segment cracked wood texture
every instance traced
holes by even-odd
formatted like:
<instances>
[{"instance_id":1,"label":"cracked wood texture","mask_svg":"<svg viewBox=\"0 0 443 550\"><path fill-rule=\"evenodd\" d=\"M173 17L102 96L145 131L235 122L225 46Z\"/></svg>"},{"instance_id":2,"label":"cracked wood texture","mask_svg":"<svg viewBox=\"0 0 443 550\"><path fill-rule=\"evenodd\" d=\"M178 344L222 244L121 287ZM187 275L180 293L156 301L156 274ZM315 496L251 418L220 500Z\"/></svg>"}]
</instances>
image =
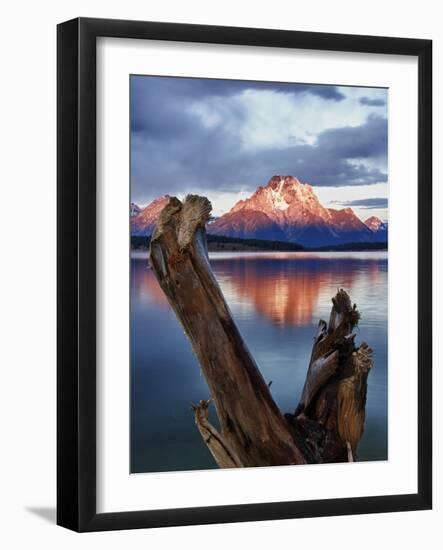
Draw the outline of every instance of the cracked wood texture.
<instances>
[{"instance_id":1,"label":"cracked wood texture","mask_svg":"<svg viewBox=\"0 0 443 550\"><path fill-rule=\"evenodd\" d=\"M329 323L320 321L300 402L294 414L282 414L272 397L269 387L265 382L237 327L210 266L207 249L205 226L210 216L211 204L205 197L190 195L182 202L172 197L161 213L151 240L150 264L159 283L191 343L207 382L220 424L220 431L210 424L208 418L209 401L205 400L193 406L196 425L216 462L221 468L285 465L355 460L357 447L364 428L367 376L372 365L371 350L365 343L356 349L352 332L360 317L345 291L340 290L334 298Z\"/></svg>"}]
</instances>

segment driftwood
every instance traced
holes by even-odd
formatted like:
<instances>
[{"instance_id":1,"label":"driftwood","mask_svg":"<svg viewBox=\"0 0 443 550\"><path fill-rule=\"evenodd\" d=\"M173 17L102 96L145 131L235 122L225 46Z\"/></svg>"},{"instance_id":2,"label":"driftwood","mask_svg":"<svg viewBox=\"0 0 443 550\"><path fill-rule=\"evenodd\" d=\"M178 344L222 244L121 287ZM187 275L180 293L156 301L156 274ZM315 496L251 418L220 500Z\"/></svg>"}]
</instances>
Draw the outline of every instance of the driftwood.
<instances>
[{"instance_id":1,"label":"driftwood","mask_svg":"<svg viewBox=\"0 0 443 550\"><path fill-rule=\"evenodd\" d=\"M320 321L300 402L293 414L282 414L275 402L233 319L210 265L207 251L205 225L209 218L211 205L207 198L189 195L183 203L172 197L161 213L151 240L150 264L162 288L184 329L191 343L207 382L220 424L220 431L210 424L208 418L209 401L205 400L193 406L196 425L219 467L244 467L351 461L356 459L357 446L364 429L367 377L372 364L372 351L365 343L356 349L353 332L360 315L344 290L339 290L334 298L329 322Z\"/></svg>"}]
</instances>

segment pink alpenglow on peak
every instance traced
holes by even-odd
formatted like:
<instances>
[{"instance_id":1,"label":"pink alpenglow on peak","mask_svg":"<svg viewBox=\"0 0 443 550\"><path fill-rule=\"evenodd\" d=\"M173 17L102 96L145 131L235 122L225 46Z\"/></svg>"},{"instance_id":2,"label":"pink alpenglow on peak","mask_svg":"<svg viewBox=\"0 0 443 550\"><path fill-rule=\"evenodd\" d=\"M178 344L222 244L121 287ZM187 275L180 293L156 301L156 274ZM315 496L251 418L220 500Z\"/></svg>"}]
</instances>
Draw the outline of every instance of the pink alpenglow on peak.
<instances>
[{"instance_id":1,"label":"pink alpenglow on peak","mask_svg":"<svg viewBox=\"0 0 443 550\"><path fill-rule=\"evenodd\" d=\"M247 198L236 202L230 210L207 225L207 230L209 234L227 237L283 241L297 243L307 247L317 247L355 243L387 242L387 225L374 216L363 222L351 208L337 209L327 208L320 202L311 185L301 182L298 178L288 175L284 176L276 175L271 178L265 186L260 186ZM167 203L170 197L166 195L156 199L131 218L131 235L136 236L147 236L152 234L160 212Z\"/></svg>"},{"instance_id":2,"label":"pink alpenglow on peak","mask_svg":"<svg viewBox=\"0 0 443 550\"><path fill-rule=\"evenodd\" d=\"M245 238L262 238L272 240L281 240L298 243L308 247L313 247L352 243L372 242L373 233L358 217L350 207L339 210L327 208L321 204L312 187L293 176L276 176L272 177L265 186L261 186L248 198L237 202L229 212L220 217L208 226L208 232L215 235Z\"/></svg>"},{"instance_id":3,"label":"pink alpenglow on peak","mask_svg":"<svg viewBox=\"0 0 443 550\"><path fill-rule=\"evenodd\" d=\"M249 199L239 201L229 212L234 212L242 210L257 210L270 214L276 219L291 218L296 217L302 207L317 214L326 219L328 218L328 211L319 202L311 186L308 184L301 183L298 179L292 176L273 176L265 187L260 186Z\"/></svg>"},{"instance_id":4,"label":"pink alpenglow on peak","mask_svg":"<svg viewBox=\"0 0 443 550\"><path fill-rule=\"evenodd\" d=\"M131 235L136 236L147 236L152 234L154 228L160 213L169 200L169 195L165 195L156 199L146 206L145 208L141 209L137 215L131 218Z\"/></svg>"},{"instance_id":5,"label":"pink alpenglow on peak","mask_svg":"<svg viewBox=\"0 0 443 550\"><path fill-rule=\"evenodd\" d=\"M373 235L373 242L387 242L388 238L388 223L384 222L375 216L371 216L364 222L367 227L372 231Z\"/></svg>"},{"instance_id":6,"label":"pink alpenglow on peak","mask_svg":"<svg viewBox=\"0 0 443 550\"><path fill-rule=\"evenodd\" d=\"M381 220L376 216L372 216L367 219L366 219L364 223L368 227L373 231L377 231L384 228L387 225Z\"/></svg>"}]
</instances>

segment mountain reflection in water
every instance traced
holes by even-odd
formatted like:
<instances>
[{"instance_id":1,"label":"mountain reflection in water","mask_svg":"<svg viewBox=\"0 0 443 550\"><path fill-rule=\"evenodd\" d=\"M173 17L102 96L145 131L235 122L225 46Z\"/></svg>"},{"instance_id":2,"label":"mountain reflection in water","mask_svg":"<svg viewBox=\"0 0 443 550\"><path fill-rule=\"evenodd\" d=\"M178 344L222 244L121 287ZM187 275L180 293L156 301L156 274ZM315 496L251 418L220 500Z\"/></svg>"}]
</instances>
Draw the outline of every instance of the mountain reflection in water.
<instances>
[{"instance_id":1,"label":"mountain reflection in water","mask_svg":"<svg viewBox=\"0 0 443 550\"><path fill-rule=\"evenodd\" d=\"M273 381L272 393L283 412L292 411L298 402L318 321L329 317L332 297L340 287L348 292L362 314L356 341L366 340L374 350L375 367L369 376L366 431L359 448L359 460L378 460L387 458L387 256L386 252L330 253L280 253L214 253L210 255L212 267L235 319L265 378ZM214 464L195 427L189 408L189 402L208 397L208 390L190 346L164 295L147 263L146 255L139 254L131 259L131 471L138 472L213 468ZM157 415L159 405L163 415Z\"/></svg>"}]
</instances>

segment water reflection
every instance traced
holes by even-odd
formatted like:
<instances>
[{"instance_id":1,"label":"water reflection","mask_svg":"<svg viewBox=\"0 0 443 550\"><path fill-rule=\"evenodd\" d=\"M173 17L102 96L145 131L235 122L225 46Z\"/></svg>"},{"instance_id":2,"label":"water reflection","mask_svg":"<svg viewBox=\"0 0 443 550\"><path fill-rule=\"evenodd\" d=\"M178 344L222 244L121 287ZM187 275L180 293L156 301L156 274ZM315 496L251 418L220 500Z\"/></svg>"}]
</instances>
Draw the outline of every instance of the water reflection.
<instances>
[{"instance_id":1,"label":"water reflection","mask_svg":"<svg viewBox=\"0 0 443 550\"><path fill-rule=\"evenodd\" d=\"M386 268L382 257L375 255L365 258L364 253L359 256L315 253L278 253L244 254L212 253L211 258L212 267L228 303L242 317L257 314L264 316L277 325L285 326L290 325L310 324L321 300L329 306L331 298L338 288L344 288L350 293L352 298L357 301L353 293L355 287L369 285L377 287ZM147 300L169 309L169 304L154 275L148 266L146 255L138 258L146 261L145 270L135 269L132 279L133 290L140 300Z\"/></svg>"},{"instance_id":2,"label":"water reflection","mask_svg":"<svg viewBox=\"0 0 443 550\"><path fill-rule=\"evenodd\" d=\"M357 304L362 316L357 335L357 342L365 340L374 348L375 366L369 378L366 430L359 449L359 459L364 460L378 460L387 458L387 253L211 253L211 263L234 317L266 380L273 380L272 393L283 412L292 410L298 401L305 375L317 323L320 318L327 319L331 308L331 298L340 286L345 288ZM208 390L188 341L147 263L146 254L131 259L131 472L140 472L214 468L213 461L195 428L189 402L208 397Z\"/></svg>"},{"instance_id":3,"label":"water reflection","mask_svg":"<svg viewBox=\"0 0 443 550\"><path fill-rule=\"evenodd\" d=\"M256 258L226 259L214 262L215 273L226 295L228 302L237 303L245 300L252 305L257 313L266 317L277 325L294 325L311 323L313 314L317 307L322 287L334 285L350 289L352 285L354 272L349 270L345 271L339 263L307 258L296 259L292 258L270 261L266 258Z\"/></svg>"},{"instance_id":4,"label":"water reflection","mask_svg":"<svg viewBox=\"0 0 443 550\"><path fill-rule=\"evenodd\" d=\"M147 256L139 256L136 261L137 269L131 269L131 276L132 294L136 296L139 301L156 304L164 308L168 308L170 307L166 297L159 284L154 274L148 264ZM136 262L134 259L132 263Z\"/></svg>"}]
</instances>

